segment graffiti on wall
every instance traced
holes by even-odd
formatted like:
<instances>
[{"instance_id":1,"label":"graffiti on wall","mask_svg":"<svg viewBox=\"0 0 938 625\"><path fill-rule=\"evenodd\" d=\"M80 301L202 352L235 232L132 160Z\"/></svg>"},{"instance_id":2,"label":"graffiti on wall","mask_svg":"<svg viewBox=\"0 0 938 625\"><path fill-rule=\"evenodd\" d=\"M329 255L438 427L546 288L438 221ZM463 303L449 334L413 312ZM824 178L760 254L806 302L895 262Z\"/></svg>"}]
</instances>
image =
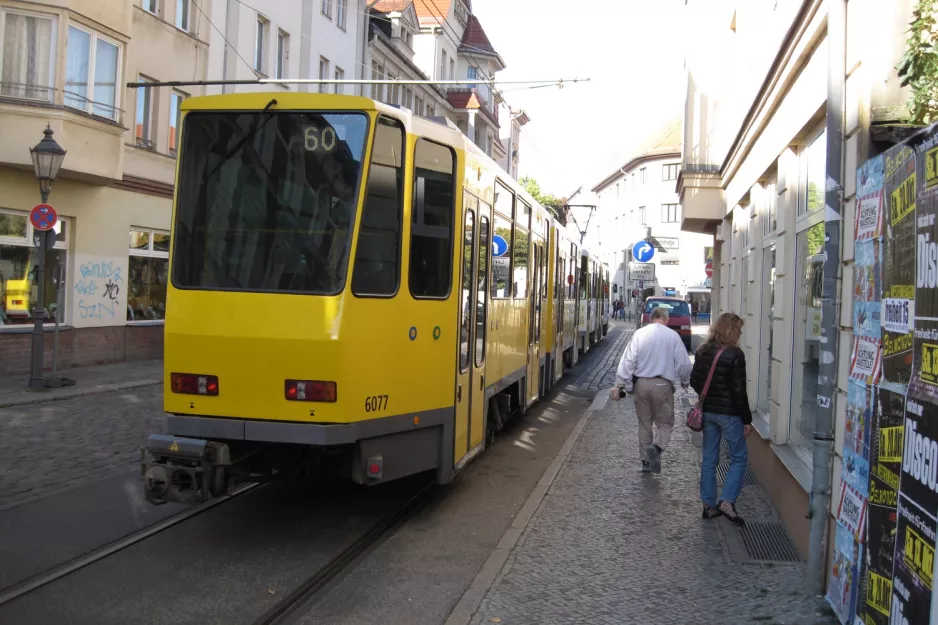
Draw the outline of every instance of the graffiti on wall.
<instances>
[{"instance_id":1,"label":"graffiti on wall","mask_svg":"<svg viewBox=\"0 0 938 625\"><path fill-rule=\"evenodd\" d=\"M74 268L72 302L72 319L76 327L89 327L115 325L123 325L126 319L126 289L127 259L103 257L78 254Z\"/></svg>"}]
</instances>

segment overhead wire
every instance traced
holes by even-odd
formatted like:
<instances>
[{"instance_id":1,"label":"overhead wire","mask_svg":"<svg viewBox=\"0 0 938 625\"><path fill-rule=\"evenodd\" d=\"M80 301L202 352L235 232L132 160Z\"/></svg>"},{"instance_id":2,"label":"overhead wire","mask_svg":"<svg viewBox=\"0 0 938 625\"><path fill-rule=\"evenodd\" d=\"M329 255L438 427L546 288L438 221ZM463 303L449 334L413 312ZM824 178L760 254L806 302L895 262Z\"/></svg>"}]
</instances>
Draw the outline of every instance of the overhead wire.
<instances>
[{"instance_id":1,"label":"overhead wire","mask_svg":"<svg viewBox=\"0 0 938 625\"><path fill-rule=\"evenodd\" d=\"M246 61L242 55L238 52L237 48L230 43L223 32L217 27L199 5L196 1L190 4L196 8L223 39L226 45L234 51L234 52L250 70L256 76L260 78L261 74L250 64Z\"/></svg>"}]
</instances>

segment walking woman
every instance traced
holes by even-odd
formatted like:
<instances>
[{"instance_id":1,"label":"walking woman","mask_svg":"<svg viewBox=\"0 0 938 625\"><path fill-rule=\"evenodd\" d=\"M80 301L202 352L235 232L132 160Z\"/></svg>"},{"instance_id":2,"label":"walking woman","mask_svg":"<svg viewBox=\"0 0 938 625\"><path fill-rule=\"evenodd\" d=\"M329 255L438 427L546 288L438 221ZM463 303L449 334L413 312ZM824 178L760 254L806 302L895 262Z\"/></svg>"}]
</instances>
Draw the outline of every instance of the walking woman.
<instances>
[{"instance_id":1,"label":"walking woman","mask_svg":"<svg viewBox=\"0 0 938 625\"><path fill-rule=\"evenodd\" d=\"M744 321L735 313L722 313L712 325L708 339L698 348L691 376L691 385L699 395L703 395L703 454L700 483L700 494L703 501L703 519L711 519L721 515L740 526L746 525L736 511L735 502L741 490L748 459L746 440L752 429L752 417L748 398L745 355L738 345ZM719 459L719 448L721 435L729 444L730 464L723 488L721 501L717 501L716 467ZM708 389L704 390L711 375Z\"/></svg>"}]
</instances>

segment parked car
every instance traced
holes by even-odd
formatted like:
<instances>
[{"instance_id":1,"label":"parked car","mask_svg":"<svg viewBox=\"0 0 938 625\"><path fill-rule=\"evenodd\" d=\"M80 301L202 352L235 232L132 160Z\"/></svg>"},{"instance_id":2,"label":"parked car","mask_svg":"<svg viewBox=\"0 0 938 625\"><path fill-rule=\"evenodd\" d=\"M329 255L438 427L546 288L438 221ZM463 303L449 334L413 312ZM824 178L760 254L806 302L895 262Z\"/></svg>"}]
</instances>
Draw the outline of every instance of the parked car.
<instances>
[{"instance_id":1,"label":"parked car","mask_svg":"<svg viewBox=\"0 0 938 625\"><path fill-rule=\"evenodd\" d=\"M667 308L669 315L668 326L679 334L689 352L691 349L691 311L688 303L677 297L649 297L645 302L641 325L643 326L650 322L650 314L655 308L662 307Z\"/></svg>"}]
</instances>

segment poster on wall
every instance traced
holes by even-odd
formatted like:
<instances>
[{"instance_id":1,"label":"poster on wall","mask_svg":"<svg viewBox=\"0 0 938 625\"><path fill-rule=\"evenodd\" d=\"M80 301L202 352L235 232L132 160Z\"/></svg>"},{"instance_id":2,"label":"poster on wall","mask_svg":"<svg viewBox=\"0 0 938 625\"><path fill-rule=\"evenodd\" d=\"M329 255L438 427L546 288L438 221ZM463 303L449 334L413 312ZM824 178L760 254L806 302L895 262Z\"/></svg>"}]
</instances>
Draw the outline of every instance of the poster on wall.
<instances>
[{"instance_id":1,"label":"poster on wall","mask_svg":"<svg viewBox=\"0 0 938 625\"><path fill-rule=\"evenodd\" d=\"M887 625L889 621L890 607L892 599L892 579L899 482L904 441L905 395L881 388L877 393L874 411L870 421L869 440L869 473L867 524L859 610L860 621L868 625Z\"/></svg>"},{"instance_id":2,"label":"poster on wall","mask_svg":"<svg viewBox=\"0 0 938 625\"><path fill-rule=\"evenodd\" d=\"M859 576L858 572L862 547L855 542L852 533L841 525L837 524L834 549L831 558L827 599L841 623L850 623L854 617L854 609L857 604L856 598Z\"/></svg>"},{"instance_id":3,"label":"poster on wall","mask_svg":"<svg viewBox=\"0 0 938 625\"><path fill-rule=\"evenodd\" d=\"M884 159L882 155L872 158L857 170L855 236L857 242L878 238L883 235L883 207Z\"/></svg>"},{"instance_id":4,"label":"poster on wall","mask_svg":"<svg viewBox=\"0 0 938 625\"><path fill-rule=\"evenodd\" d=\"M858 336L854 338L854 343L849 373L849 377L854 381L864 385L874 385L879 382L882 371L882 352L878 343L874 340Z\"/></svg>"},{"instance_id":5,"label":"poster on wall","mask_svg":"<svg viewBox=\"0 0 938 625\"><path fill-rule=\"evenodd\" d=\"M916 161L918 169L914 178L918 183L914 186L900 189L902 193L913 194L911 198L916 207L916 271L915 312L913 346L913 373L908 395L923 401L938 402L938 222L938 148L938 136L931 136L916 142Z\"/></svg>"},{"instance_id":6,"label":"poster on wall","mask_svg":"<svg viewBox=\"0 0 938 625\"><path fill-rule=\"evenodd\" d=\"M900 495L933 517L938 511L938 406L927 401L919 401L907 397L906 406L902 462L900 477Z\"/></svg>"},{"instance_id":7,"label":"poster on wall","mask_svg":"<svg viewBox=\"0 0 938 625\"><path fill-rule=\"evenodd\" d=\"M882 287L880 258L881 244L880 239L872 239L865 241L857 242L855 248L853 322L855 335L881 341L881 297Z\"/></svg>"},{"instance_id":8,"label":"poster on wall","mask_svg":"<svg viewBox=\"0 0 938 625\"><path fill-rule=\"evenodd\" d=\"M929 622L931 608L934 565L936 524L934 519L904 497L900 497L898 505L892 596L890 611L890 623L924 624Z\"/></svg>"},{"instance_id":9,"label":"poster on wall","mask_svg":"<svg viewBox=\"0 0 938 625\"><path fill-rule=\"evenodd\" d=\"M884 242L882 252L882 308L884 316L882 320L883 378L885 382L906 387L911 379L913 359L913 335L912 330L914 311L916 257L908 251L915 249L916 230L915 223L915 152L905 145L889 150L884 157Z\"/></svg>"}]
</instances>

